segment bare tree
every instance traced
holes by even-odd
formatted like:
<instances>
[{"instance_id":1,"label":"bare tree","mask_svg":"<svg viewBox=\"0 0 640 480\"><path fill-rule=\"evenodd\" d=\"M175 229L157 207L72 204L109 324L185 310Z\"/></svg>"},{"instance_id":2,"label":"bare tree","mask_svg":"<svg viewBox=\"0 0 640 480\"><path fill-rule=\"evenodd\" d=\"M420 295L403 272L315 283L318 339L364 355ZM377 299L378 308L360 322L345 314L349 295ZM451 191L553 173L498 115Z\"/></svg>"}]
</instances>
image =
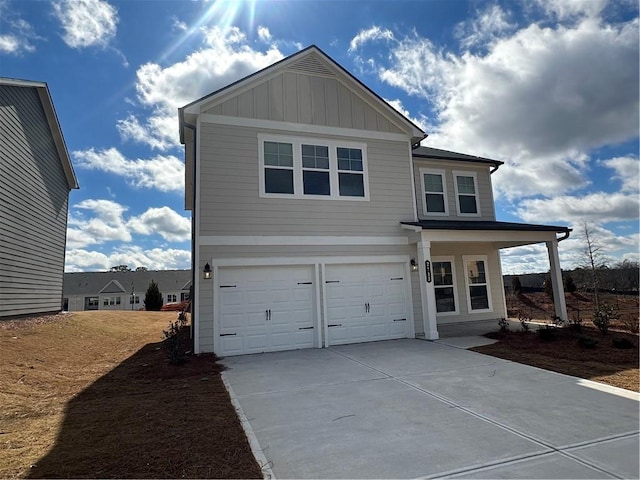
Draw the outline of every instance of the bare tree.
<instances>
[{"instance_id":1,"label":"bare tree","mask_svg":"<svg viewBox=\"0 0 640 480\"><path fill-rule=\"evenodd\" d=\"M582 232L584 236L584 268L590 271L591 283L594 293L594 301L596 310L599 310L599 296L598 292L599 284L599 270L606 266L606 264L603 252L603 248L592 228L584 219L582 222Z\"/></svg>"}]
</instances>

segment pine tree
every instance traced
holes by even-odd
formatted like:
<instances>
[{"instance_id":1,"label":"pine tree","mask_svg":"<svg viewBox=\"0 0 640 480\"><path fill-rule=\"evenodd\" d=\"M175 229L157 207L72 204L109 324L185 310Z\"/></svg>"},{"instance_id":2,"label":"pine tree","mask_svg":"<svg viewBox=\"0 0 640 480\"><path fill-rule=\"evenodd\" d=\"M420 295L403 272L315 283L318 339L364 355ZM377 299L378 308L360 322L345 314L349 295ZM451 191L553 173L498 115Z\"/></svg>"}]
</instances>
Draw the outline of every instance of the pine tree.
<instances>
[{"instance_id":1,"label":"pine tree","mask_svg":"<svg viewBox=\"0 0 640 480\"><path fill-rule=\"evenodd\" d=\"M160 311L163 305L163 298L161 293L156 282L152 280L146 292L144 301L145 309L148 311Z\"/></svg>"},{"instance_id":2,"label":"pine tree","mask_svg":"<svg viewBox=\"0 0 640 480\"><path fill-rule=\"evenodd\" d=\"M565 291L569 293L573 293L577 291L577 287L571 275L567 273L565 276L564 281L564 287Z\"/></svg>"},{"instance_id":3,"label":"pine tree","mask_svg":"<svg viewBox=\"0 0 640 480\"><path fill-rule=\"evenodd\" d=\"M511 284L512 290L515 295L519 295L522 294L522 287L521 282L518 276L515 276L511 278Z\"/></svg>"}]
</instances>

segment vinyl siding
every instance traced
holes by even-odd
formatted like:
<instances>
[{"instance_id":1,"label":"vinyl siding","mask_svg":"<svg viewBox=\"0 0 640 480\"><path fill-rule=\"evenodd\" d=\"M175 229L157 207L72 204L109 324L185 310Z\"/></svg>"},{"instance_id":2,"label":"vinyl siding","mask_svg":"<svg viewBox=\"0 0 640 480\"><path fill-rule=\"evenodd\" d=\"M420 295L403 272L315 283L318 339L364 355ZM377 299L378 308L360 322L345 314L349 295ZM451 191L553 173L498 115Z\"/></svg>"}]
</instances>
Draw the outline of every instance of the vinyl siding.
<instances>
[{"instance_id":1,"label":"vinyl siding","mask_svg":"<svg viewBox=\"0 0 640 480\"><path fill-rule=\"evenodd\" d=\"M36 89L11 86L1 86L0 92L0 162L2 169L0 180L0 317L57 311L61 309L69 187Z\"/></svg>"},{"instance_id":2,"label":"vinyl siding","mask_svg":"<svg viewBox=\"0 0 640 480\"><path fill-rule=\"evenodd\" d=\"M413 201L410 184L410 165L408 157L408 143L350 138L344 141L366 143L367 153L369 189L369 201L291 198L268 198L259 196L258 134L266 132L253 128L203 124L200 129L201 134L199 167L200 187L200 235L354 235L405 236L398 222L413 219ZM288 135L287 131L269 131L275 135ZM303 138L315 138L311 134ZM331 140L340 140L332 136Z\"/></svg>"},{"instance_id":3,"label":"vinyl siding","mask_svg":"<svg viewBox=\"0 0 640 480\"><path fill-rule=\"evenodd\" d=\"M432 219L441 220L495 220L495 214L491 180L488 166L466 162L455 162L434 160L430 161L414 158L414 180L416 188L418 218L426 220ZM425 215L422 196L423 188L420 171L421 168L425 168L445 171L445 182L448 204L448 216ZM475 172L478 185L478 195L480 211L480 216L458 216L456 205L457 200L453 175L453 171L460 172Z\"/></svg>"},{"instance_id":4,"label":"vinyl siding","mask_svg":"<svg viewBox=\"0 0 640 480\"><path fill-rule=\"evenodd\" d=\"M367 104L359 94L340 81L337 76L318 76L298 71L285 71L228 99L221 98L218 104L203 107L203 113L208 114L257 119L333 127L368 130L390 133L403 133L390 117Z\"/></svg>"}]
</instances>

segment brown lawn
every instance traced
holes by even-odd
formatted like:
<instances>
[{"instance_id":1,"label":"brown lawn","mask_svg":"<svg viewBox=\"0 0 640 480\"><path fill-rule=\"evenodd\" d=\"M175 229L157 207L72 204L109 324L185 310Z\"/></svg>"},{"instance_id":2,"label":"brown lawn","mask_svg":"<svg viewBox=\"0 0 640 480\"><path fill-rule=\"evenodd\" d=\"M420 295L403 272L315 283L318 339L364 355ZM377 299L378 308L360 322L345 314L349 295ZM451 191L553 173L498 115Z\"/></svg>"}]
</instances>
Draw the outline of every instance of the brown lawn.
<instances>
[{"instance_id":1,"label":"brown lawn","mask_svg":"<svg viewBox=\"0 0 640 480\"><path fill-rule=\"evenodd\" d=\"M162 332L177 316L176 312L100 312L77 313L30 320L0 322L0 350L2 358L0 383L0 478L262 478L261 471L252 454L245 436L219 375L220 367L213 356L190 357L184 365L173 366L168 363L165 351L161 348Z\"/></svg>"}]
</instances>

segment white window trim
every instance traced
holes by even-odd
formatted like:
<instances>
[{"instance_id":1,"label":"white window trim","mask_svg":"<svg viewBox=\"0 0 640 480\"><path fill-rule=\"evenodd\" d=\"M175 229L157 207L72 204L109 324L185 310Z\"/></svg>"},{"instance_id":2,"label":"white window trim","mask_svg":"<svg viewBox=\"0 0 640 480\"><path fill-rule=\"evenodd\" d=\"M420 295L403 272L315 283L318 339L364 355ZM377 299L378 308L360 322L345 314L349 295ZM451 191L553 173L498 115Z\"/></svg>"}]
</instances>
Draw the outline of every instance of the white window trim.
<instances>
[{"instance_id":1,"label":"white window trim","mask_svg":"<svg viewBox=\"0 0 640 480\"><path fill-rule=\"evenodd\" d=\"M428 168L419 168L420 181L422 196L423 216L448 216L448 201L446 177L445 170L441 170ZM440 175L442 179L443 191L444 208L444 212L428 212L427 208L426 195L427 194L424 181L424 174L429 174Z\"/></svg>"},{"instance_id":2,"label":"white window trim","mask_svg":"<svg viewBox=\"0 0 640 480\"><path fill-rule=\"evenodd\" d=\"M467 301L468 313L486 313L493 312L492 301L492 293L490 283L490 276L488 260L488 256L484 255L471 255L469 256L462 256L465 282L466 295ZM486 285L489 309L481 309L473 310L471 306L470 286ZM479 260L484 262L485 266L485 277L486 281L485 284L470 284L467 272L467 264L470 262Z\"/></svg>"},{"instance_id":3,"label":"white window trim","mask_svg":"<svg viewBox=\"0 0 640 480\"><path fill-rule=\"evenodd\" d=\"M457 215L460 216L477 217L481 216L479 192L477 176L477 172L473 171L452 171L454 187L455 191L456 199L456 205ZM457 176L461 176L472 177L474 180L475 197L477 213L461 213L458 188ZM464 195L471 196L468 194L462 194Z\"/></svg>"},{"instance_id":4,"label":"white window trim","mask_svg":"<svg viewBox=\"0 0 640 480\"><path fill-rule=\"evenodd\" d=\"M457 286L456 267L455 260L455 256L444 256L440 257L431 257L432 266L436 262L450 262L452 271L452 284L454 295L454 306L455 310L452 312L442 312L440 313L436 311L436 316L439 317L454 316L460 314L459 305L459 298ZM438 288L434 283L434 290ZM435 270L434 273L435 276Z\"/></svg>"},{"instance_id":5,"label":"white window trim","mask_svg":"<svg viewBox=\"0 0 640 480\"><path fill-rule=\"evenodd\" d=\"M258 134L259 180L259 196L263 198L304 199L315 199L353 201L369 201L369 187L367 157L367 144L348 141L339 141L330 139L306 137ZM282 194L266 193L265 186L264 141L283 143L289 143L293 145L293 162L294 194ZM304 194L302 159L302 144L326 146L329 148L329 168L331 195L312 195ZM364 197L344 196L339 195L339 182L337 152L337 147L360 149L362 153Z\"/></svg>"}]
</instances>

